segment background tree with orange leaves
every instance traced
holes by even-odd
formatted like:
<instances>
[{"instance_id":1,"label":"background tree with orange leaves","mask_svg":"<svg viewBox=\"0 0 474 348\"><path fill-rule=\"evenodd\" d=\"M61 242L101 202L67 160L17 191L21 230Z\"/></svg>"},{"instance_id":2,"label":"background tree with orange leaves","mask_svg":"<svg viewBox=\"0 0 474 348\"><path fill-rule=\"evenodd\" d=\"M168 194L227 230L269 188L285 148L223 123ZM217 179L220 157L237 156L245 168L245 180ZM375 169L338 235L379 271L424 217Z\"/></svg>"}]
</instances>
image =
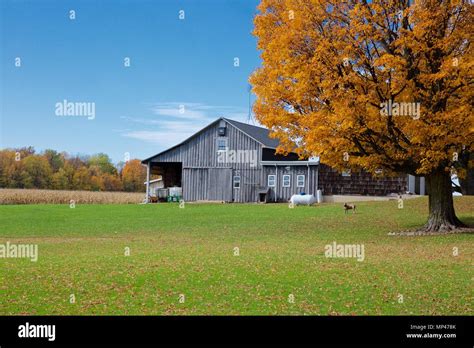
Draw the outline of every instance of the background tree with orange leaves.
<instances>
[{"instance_id":1,"label":"background tree with orange leaves","mask_svg":"<svg viewBox=\"0 0 474 348\"><path fill-rule=\"evenodd\" d=\"M451 184L451 171L455 168L460 176L465 175L467 164L458 160L473 151L473 55L471 41L473 32L473 6L467 1L426 0L414 1L403 0L345 1L315 0L262 0L255 21L254 33L258 39L258 47L262 52L262 67L256 70L250 80L257 98L254 109L257 120L273 130L274 135L281 140L283 152L296 150L301 156L319 155L322 162L342 170L359 168L373 173L383 170L384 174L406 173L426 177L429 196L429 218L424 230L434 232L452 230L463 225L457 218L454 211Z\"/></svg>"}]
</instances>

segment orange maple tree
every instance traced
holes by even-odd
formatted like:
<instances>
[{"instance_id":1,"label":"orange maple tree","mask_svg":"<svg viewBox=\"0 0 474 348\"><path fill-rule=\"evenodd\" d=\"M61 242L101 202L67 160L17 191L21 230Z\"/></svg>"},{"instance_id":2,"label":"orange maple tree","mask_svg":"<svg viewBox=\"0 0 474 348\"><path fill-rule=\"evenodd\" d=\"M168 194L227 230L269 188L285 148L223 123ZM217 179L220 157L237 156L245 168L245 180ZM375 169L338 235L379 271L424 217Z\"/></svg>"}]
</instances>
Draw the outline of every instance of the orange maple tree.
<instances>
[{"instance_id":1,"label":"orange maple tree","mask_svg":"<svg viewBox=\"0 0 474 348\"><path fill-rule=\"evenodd\" d=\"M408 0L341 1L319 0L262 0L255 21L254 33L258 39L258 47L262 52L262 67L256 70L249 80L257 97L254 107L256 118L271 130L281 142L281 152L296 151L302 156L319 155L322 161L341 170L360 168L369 172L389 174L404 173L426 177L429 200L429 218L424 230L439 232L463 226L454 213L451 183L451 172L454 167L462 177L470 163L463 165L458 159L474 151L473 130L473 54L471 42L473 32L473 6L469 1L429 0L412 1Z\"/></svg>"},{"instance_id":2,"label":"orange maple tree","mask_svg":"<svg viewBox=\"0 0 474 348\"><path fill-rule=\"evenodd\" d=\"M127 162L126 163L123 168L122 173L123 188L127 191L134 191L138 192L144 190L144 182L146 179L146 170L139 160L134 159Z\"/></svg>"}]
</instances>

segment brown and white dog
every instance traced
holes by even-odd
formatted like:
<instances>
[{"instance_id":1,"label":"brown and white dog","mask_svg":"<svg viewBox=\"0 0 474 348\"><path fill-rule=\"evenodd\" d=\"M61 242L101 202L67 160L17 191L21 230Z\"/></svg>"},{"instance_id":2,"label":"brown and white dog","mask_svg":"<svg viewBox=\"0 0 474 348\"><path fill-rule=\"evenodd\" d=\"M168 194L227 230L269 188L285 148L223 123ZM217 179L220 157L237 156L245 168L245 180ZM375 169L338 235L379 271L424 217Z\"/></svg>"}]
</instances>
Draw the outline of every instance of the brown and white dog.
<instances>
[{"instance_id":1,"label":"brown and white dog","mask_svg":"<svg viewBox=\"0 0 474 348\"><path fill-rule=\"evenodd\" d=\"M345 214L347 214L348 210L353 210L354 215L356 211L356 205L354 204L350 204L344 203L344 206Z\"/></svg>"}]
</instances>

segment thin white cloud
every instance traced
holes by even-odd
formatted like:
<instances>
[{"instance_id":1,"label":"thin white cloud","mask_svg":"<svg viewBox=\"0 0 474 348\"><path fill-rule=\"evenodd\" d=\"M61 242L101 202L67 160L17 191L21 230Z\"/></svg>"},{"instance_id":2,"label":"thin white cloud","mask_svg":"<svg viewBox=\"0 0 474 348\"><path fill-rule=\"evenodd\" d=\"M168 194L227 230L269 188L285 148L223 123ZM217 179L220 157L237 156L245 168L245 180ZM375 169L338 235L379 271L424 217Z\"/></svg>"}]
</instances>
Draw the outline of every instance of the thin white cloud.
<instances>
[{"instance_id":1,"label":"thin white cloud","mask_svg":"<svg viewBox=\"0 0 474 348\"><path fill-rule=\"evenodd\" d=\"M147 142L158 143L161 137L162 133L163 132L149 131L132 131L121 134L123 135L123 136L136 139L142 140Z\"/></svg>"},{"instance_id":2,"label":"thin white cloud","mask_svg":"<svg viewBox=\"0 0 474 348\"><path fill-rule=\"evenodd\" d=\"M133 130L122 133L122 136L139 140L159 145L165 148L177 144L218 118L223 116L232 119L240 121L245 121L247 117L247 113L241 108L227 106L218 106L189 102L168 102L152 104L150 108L152 115L148 117L136 117L120 116L121 119L133 124L149 126L145 129Z\"/></svg>"},{"instance_id":3,"label":"thin white cloud","mask_svg":"<svg viewBox=\"0 0 474 348\"><path fill-rule=\"evenodd\" d=\"M162 107L153 109L154 114L160 116L183 119L194 120L207 119L207 115L204 111L197 109L189 109L185 104L181 104L178 108L166 108Z\"/></svg>"},{"instance_id":4,"label":"thin white cloud","mask_svg":"<svg viewBox=\"0 0 474 348\"><path fill-rule=\"evenodd\" d=\"M187 102L170 102L166 103L157 103L152 105L151 110L155 115L173 118L195 120L213 120L221 116L231 117L229 116L238 114L239 116L244 115L242 108L238 108L231 106L213 105L209 105L201 103Z\"/></svg>"},{"instance_id":5,"label":"thin white cloud","mask_svg":"<svg viewBox=\"0 0 474 348\"><path fill-rule=\"evenodd\" d=\"M159 125L164 121L161 121L157 119L153 119L137 118L125 116L120 117L120 118L130 122L139 124L148 125Z\"/></svg>"},{"instance_id":6,"label":"thin white cloud","mask_svg":"<svg viewBox=\"0 0 474 348\"><path fill-rule=\"evenodd\" d=\"M150 131L143 130L139 131L133 131L121 134L126 137L131 138L158 145L165 146L169 145L170 146L179 142L175 139L185 139L191 134L182 133L174 134L167 131Z\"/></svg>"}]
</instances>

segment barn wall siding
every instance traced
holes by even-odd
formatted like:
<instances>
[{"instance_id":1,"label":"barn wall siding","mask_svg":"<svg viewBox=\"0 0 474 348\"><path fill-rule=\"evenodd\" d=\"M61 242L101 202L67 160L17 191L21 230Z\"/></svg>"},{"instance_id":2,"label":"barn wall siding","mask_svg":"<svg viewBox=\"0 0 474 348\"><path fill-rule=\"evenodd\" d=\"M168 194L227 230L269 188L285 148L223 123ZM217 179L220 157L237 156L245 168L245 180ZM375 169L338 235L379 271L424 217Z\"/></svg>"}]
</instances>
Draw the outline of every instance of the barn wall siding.
<instances>
[{"instance_id":1,"label":"barn wall siding","mask_svg":"<svg viewBox=\"0 0 474 348\"><path fill-rule=\"evenodd\" d=\"M403 193L407 191L407 175L392 177L386 177L374 178L368 173L362 171L357 173L353 172L350 176L342 176L342 174L336 170L326 165L322 164L320 166L319 178L320 186L324 195L333 195L337 194L342 195L349 195L356 194L381 196L390 194L391 193Z\"/></svg>"},{"instance_id":2,"label":"barn wall siding","mask_svg":"<svg viewBox=\"0 0 474 348\"><path fill-rule=\"evenodd\" d=\"M257 202L258 196L258 191L266 188L266 183L262 179L262 169L233 169L233 176L240 176L241 188L233 188L233 200L236 202Z\"/></svg>"},{"instance_id":3,"label":"barn wall siding","mask_svg":"<svg viewBox=\"0 0 474 348\"><path fill-rule=\"evenodd\" d=\"M188 201L209 200L208 196L209 174L208 169L190 168L183 168L183 180L182 184L183 188L183 200ZM202 187L202 189L198 188Z\"/></svg>"},{"instance_id":4,"label":"barn wall siding","mask_svg":"<svg viewBox=\"0 0 474 348\"><path fill-rule=\"evenodd\" d=\"M271 189L272 195L271 200L274 201L276 192L277 201L281 202L285 202L289 200L293 194L298 194L303 192L307 194L311 194L316 195L317 188L316 187L317 184L316 179L317 166L311 165L310 164L308 173L308 166L288 166L288 169L284 166L278 166L276 169L275 166L265 166L263 172L263 177L262 179L266 188L268 183L268 175L277 175L276 180L276 187ZM297 175L305 175L305 187L297 187ZM290 175L290 187L283 187L283 175Z\"/></svg>"}]
</instances>

